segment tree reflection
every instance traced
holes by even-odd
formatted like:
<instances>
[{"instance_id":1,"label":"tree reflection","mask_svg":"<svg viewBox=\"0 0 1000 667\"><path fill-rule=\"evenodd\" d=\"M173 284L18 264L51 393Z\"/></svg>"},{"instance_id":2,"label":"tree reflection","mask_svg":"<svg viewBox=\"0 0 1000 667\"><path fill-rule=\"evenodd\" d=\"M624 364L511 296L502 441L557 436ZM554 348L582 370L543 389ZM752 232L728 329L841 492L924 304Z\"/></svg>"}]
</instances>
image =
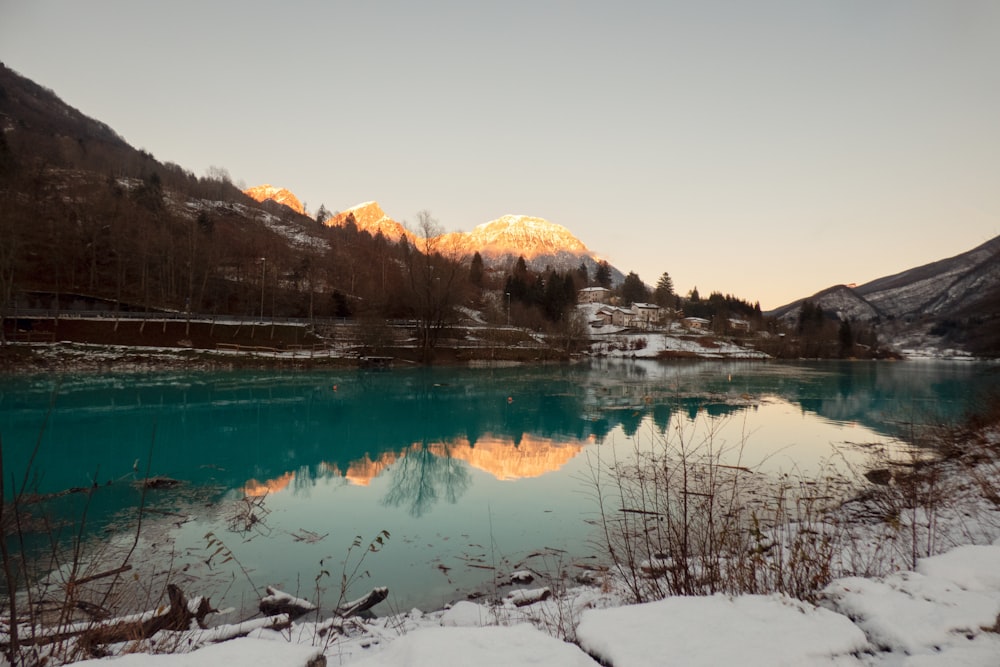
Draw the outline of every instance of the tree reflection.
<instances>
[{"instance_id":1,"label":"tree reflection","mask_svg":"<svg viewBox=\"0 0 1000 667\"><path fill-rule=\"evenodd\" d=\"M445 447L442 454L434 454L427 442L412 446L392 467L390 487L382 501L385 506L399 507L408 504L411 516L418 518L428 511L442 496L448 502L454 504L467 490L471 480L468 469L464 463L451 457L450 448Z\"/></svg>"}]
</instances>

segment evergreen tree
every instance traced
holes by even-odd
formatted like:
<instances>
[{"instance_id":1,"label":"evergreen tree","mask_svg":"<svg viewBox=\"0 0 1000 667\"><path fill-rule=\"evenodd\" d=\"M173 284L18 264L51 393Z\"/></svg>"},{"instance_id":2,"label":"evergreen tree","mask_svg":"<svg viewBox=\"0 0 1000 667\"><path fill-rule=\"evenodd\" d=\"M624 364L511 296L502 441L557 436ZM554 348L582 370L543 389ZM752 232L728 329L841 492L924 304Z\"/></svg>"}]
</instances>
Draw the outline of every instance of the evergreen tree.
<instances>
[{"instance_id":1,"label":"evergreen tree","mask_svg":"<svg viewBox=\"0 0 1000 667\"><path fill-rule=\"evenodd\" d=\"M649 301L649 290L638 275L634 272L630 272L625 278L621 288L622 301L629 304Z\"/></svg>"},{"instance_id":2,"label":"evergreen tree","mask_svg":"<svg viewBox=\"0 0 1000 667\"><path fill-rule=\"evenodd\" d=\"M664 272L658 281L653 294L654 302L658 305L665 308L670 306L674 300L674 289L672 280L668 273Z\"/></svg>"},{"instance_id":3,"label":"evergreen tree","mask_svg":"<svg viewBox=\"0 0 1000 667\"><path fill-rule=\"evenodd\" d=\"M471 261L469 276L470 282L478 287L483 287L484 267L483 259L478 251L476 251Z\"/></svg>"},{"instance_id":4,"label":"evergreen tree","mask_svg":"<svg viewBox=\"0 0 1000 667\"><path fill-rule=\"evenodd\" d=\"M850 356L854 346L854 334L850 323L846 318L841 321L838 337L840 345L840 356L845 357Z\"/></svg>"},{"instance_id":5,"label":"evergreen tree","mask_svg":"<svg viewBox=\"0 0 1000 667\"><path fill-rule=\"evenodd\" d=\"M601 260L598 264L595 274L594 279L598 286L610 289L612 277L610 266L607 261Z\"/></svg>"},{"instance_id":6,"label":"evergreen tree","mask_svg":"<svg viewBox=\"0 0 1000 667\"><path fill-rule=\"evenodd\" d=\"M324 224L331 216L330 212L326 208L322 202L316 214L316 221L320 224Z\"/></svg>"}]
</instances>

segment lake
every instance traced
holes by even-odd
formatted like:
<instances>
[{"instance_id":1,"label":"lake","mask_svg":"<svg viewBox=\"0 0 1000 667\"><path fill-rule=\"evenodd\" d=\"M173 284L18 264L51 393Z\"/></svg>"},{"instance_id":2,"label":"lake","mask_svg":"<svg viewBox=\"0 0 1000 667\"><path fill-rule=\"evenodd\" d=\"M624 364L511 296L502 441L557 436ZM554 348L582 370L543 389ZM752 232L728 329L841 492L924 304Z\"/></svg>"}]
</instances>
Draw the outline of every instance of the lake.
<instances>
[{"instance_id":1,"label":"lake","mask_svg":"<svg viewBox=\"0 0 1000 667\"><path fill-rule=\"evenodd\" d=\"M432 609L473 592L490 593L494 574L526 569L550 575L598 561L591 531L596 509L589 479L598 460L627 453L681 428L706 430L739 455L739 464L774 473L812 474L830 466L862 466L868 454L854 444L888 442L898 427L960 417L998 383L997 365L968 362L673 362L597 360L579 364L491 368L401 368L379 371L177 373L5 377L0 380L0 424L8 498L14 484L43 495L92 486L95 492L59 496L49 504L64 539L86 510L86 533L101 543L130 542L140 501L147 506L144 560L184 572L181 580L196 588L211 585L213 603L241 606L268 583L310 597L316 583L337 593L342 574L350 579L349 596L359 596L372 586L388 585L392 609ZM143 491L135 483L148 474L183 481L180 488ZM377 553L364 549L382 530L389 533ZM246 493L265 497L258 505L241 500Z\"/></svg>"}]
</instances>

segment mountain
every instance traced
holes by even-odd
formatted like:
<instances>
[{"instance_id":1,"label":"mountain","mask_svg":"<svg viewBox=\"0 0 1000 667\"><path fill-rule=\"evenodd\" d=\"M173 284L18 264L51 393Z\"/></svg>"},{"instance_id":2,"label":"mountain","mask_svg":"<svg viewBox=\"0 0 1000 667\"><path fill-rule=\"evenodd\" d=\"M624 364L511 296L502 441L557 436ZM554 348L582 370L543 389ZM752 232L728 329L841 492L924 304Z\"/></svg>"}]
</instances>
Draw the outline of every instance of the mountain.
<instances>
[{"instance_id":1,"label":"mountain","mask_svg":"<svg viewBox=\"0 0 1000 667\"><path fill-rule=\"evenodd\" d=\"M549 222L541 218L519 215L505 215L500 218L477 226L470 233L458 232L443 235L440 240L448 248L461 254L471 254L478 251L484 258L488 256L492 258L507 256L524 256L526 261L532 262L541 257L556 257L567 254L577 257L591 254L586 246L563 226Z\"/></svg>"},{"instance_id":2,"label":"mountain","mask_svg":"<svg viewBox=\"0 0 1000 667\"><path fill-rule=\"evenodd\" d=\"M440 237L441 244L457 255L471 255L478 251L487 267L497 270L508 270L522 255L530 268L541 271L549 267L563 272L572 270L584 264L592 276L601 260L564 226L536 217L521 215L505 215L500 218L477 226L470 233L458 232L446 234ZM612 267L612 283L620 283L625 277L617 268Z\"/></svg>"},{"instance_id":3,"label":"mountain","mask_svg":"<svg viewBox=\"0 0 1000 667\"><path fill-rule=\"evenodd\" d=\"M369 201L353 207L330 217L325 223L328 227L345 227L349 222L353 222L358 230L368 232L374 236L379 233L395 243L405 236L411 243L415 237L402 224L390 218L376 201Z\"/></svg>"},{"instance_id":4,"label":"mountain","mask_svg":"<svg viewBox=\"0 0 1000 667\"><path fill-rule=\"evenodd\" d=\"M269 184L263 184L263 185L252 187L242 192L259 203L271 200L288 207L292 210L301 215L306 215L303 206L298 198L290 191L284 188L277 188Z\"/></svg>"},{"instance_id":5,"label":"mountain","mask_svg":"<svg viewBox=\"0 0 1000 667\"><path fill-rule=\"evenodd\" d=\"M809 297L795 301L764 314L788 321L796 321L804 301L808 300L829 314L844 319L875 323L884 337L897 342L950 345L964 348L976 354L1000 355L1000 236L964 253L874 280L856 287L840 285L825 289ZM938 339L927 343L927 335Z\"/></svg>"},{"instance_id":6,"label":"mountain","mask_svg":"<svg viewBox=\"0 0 1000 667\"><path fill-rule=\"evenodd\" d=\"M439 251L452 256L469 257L479 251L486 268L501 271L508 270L522 255L530 268L541 272L549 267L562 271L574 270L583 263L593 275L600 259L565 227L540 218L522 215L505 215L500 218L477 226L470 232L451 232L435 237L433 241ZM331 217L325 224L332 227L343 227L351 220L358 229L374 235L380 232L392 242L404 237L411 243L419 243L418 236L388 216L377 202L369 201L352 207ZM625 276L612 266L612 282L620 283Z\"/></svg>"}]
</instances>

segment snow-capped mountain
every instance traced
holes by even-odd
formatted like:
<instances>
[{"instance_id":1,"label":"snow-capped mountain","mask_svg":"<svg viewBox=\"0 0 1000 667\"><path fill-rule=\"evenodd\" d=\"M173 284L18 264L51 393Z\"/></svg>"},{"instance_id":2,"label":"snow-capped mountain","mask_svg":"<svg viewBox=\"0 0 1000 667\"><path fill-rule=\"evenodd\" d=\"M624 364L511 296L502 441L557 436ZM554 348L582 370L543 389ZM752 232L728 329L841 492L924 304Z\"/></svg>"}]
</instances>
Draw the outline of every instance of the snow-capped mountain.
<instances>
[{"instance_id":1,"label":"snow-capped mountain","mask_svg":"<svg viewBox=\"0 0 1000 667\"><path fill-rule=\"evenodd\" d=\"M284 188L278 188L268 184L261 185L249 188L242 192L256 201L261 202L272 200L287 207L300 214L305 214L303 206L299 199L291 192Z\"/></svg>"},{"instance_id":2,"label":"snow-capped mountain","mask_svg":"<svg viewBox=\"0 0 1000 667\"><path fill-rule=\"evenodd\" d=\"M536 217L521 215L504 215L498 219L479 225L469 232L456 232L443 235L440 239L441 245L457 255L470 255L479 252L487 267L504 270L510 268L522 255L531 269L541 271L549 267L562 271L572 270L584 264L592 274L600 259L564 226ZM624 277L617 268L611 266L613 283L620 283Z\"/></svg>"},{"instance_id":3,"label":"snow-capped mountain","mask_svg":"<svg viewBox=\"0 0 1000 667\"><path fill-rule=\"evenodd\" d=\"M390 218L376 201L370 201L359 204L332 216L324 222L328 227L343 226L352 221L359 230L366 231L374 236L380 232L388 239L394 242L405 236L412 242L414 236L402 224Z\"/></svg>"},{"instance_id":4,"label":"snow-capped mountain","mask_svg":"<svg viewBox=\"0 0 1000 667\"><path fill-rule=\"evenodd\" d=\"M479 225L469 232L453 232L440 235L434 239L437 250L456 257L471 257L474 253L479 252L487 268L506 270L522 255L531 269L541 271L549 267L563 271L575 269L583 262L592 273L600 259L565 227L537 217L521 215L505 215L498 219ZM388 240L397 241L404 236L412 243L419 244L419 236L388 216L377 202L369 201L355 206L331 217L325 224L332 226L341 226L352 220L358 229L374 234L381 232ZM617 283L623 279L623 275L612 266L612 280Z\"/></svg>"},{"instance_id":5,"label":"snow-capped mountain","mask_svg":"<svg viewBox=\"0 0 1000 667\"><path fill-rule=\"evenodd\" d=\"M521 215L505 215L500 218L477 226L470 232L456 232L443 235L440 240L446 247L462 254L471 254L477 251L482 255L494 257L504 255L524 256L527 262L541 256L555 256L565 252L575 255L590 255L588 248L565 227L540 218Z\"/></svg>"}]
</instances>

